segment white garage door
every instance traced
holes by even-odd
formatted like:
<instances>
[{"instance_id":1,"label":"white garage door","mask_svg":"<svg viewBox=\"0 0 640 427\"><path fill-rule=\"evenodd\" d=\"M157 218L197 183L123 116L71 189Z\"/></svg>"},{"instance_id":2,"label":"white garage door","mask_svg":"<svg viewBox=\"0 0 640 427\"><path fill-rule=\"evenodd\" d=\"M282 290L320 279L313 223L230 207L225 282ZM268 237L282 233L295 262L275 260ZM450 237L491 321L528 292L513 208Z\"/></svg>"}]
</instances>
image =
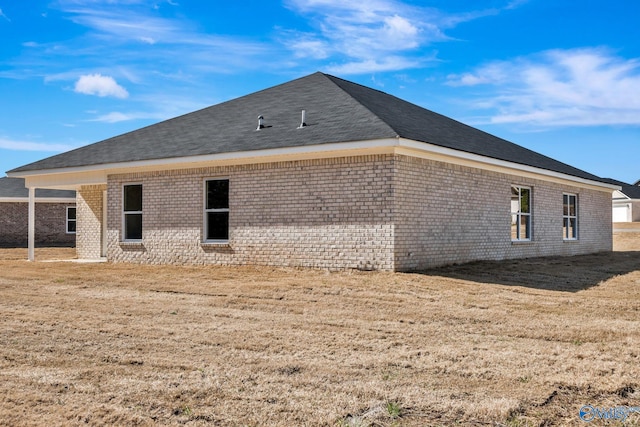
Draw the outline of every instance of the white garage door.
<instances>
[{"instance_id":1,"label":"white garage door","mask_svg":"<svg viewBox=\"0 0 640 427\"><path fill-rule=\"evenodd\" d=\"M628 205L623 205L625 206L617 206L613 207L613 219L612 217L613 222L628 222Z\"/></svg>"}]
</instances>

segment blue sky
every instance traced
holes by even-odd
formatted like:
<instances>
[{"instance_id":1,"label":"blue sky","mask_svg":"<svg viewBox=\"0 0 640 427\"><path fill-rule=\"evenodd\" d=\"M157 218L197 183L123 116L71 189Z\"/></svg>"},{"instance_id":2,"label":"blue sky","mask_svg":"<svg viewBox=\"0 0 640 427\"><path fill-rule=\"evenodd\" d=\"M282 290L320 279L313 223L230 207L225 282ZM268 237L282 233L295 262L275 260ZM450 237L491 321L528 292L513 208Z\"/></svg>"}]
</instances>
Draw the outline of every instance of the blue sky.
<instances>
[{"instance_id":1,"label":"blue sky","mask_svg":"<svg viewBox=\"0 0 640 427\"><path fill-rule=\"evenodd\" d=\"M318 71L322 71L381 90L486 131L595 174L631 182L640 179L640 32L637 22L640 2L625 0L405 0L279 0L208 1L182 0L0 0L0 172L37 160Z\"/></svg>"}]
</instances>

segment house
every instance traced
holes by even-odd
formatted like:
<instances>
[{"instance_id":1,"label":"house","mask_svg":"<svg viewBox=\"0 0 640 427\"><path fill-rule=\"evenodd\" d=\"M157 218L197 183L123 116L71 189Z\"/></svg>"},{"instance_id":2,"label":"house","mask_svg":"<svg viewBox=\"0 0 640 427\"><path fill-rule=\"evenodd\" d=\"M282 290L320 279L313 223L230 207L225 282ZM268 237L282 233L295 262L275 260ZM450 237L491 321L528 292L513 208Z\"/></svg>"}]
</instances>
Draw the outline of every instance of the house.
<instances>
[{"instance_id":1,"label":"house","mask_svg":"<svg viewBox=\"0 0 640 427\"><path fill-rule=\"evenodd\" d=\"M622 188L613 192L612 199L612 219L614 223L633 222L640 222L640 187L637 183L634 185L612 179L604 179L604 181L620 187Z\"/></svg>"},{"instance_id":2,"label":"house","mask_svg":"<svg viewBox=\"0 0 640 427\"><path fill-rule=\"evenodd\" d=\"M571 255L612 250L611 193L619 188L596 176L385 93L320 72L14 169L8 175L26 179L27 188L77 189L77 253L79 258L107 257L110 261L161 264L250 264L345 269L409 271L450 263L550 255Z\"/></svg>"},{"instance_id":3,"label":"house","mask_svg":"<svg viewBox=\"0 0 640 427\"><path fill-rule=\"evenodd\" d=\"M35 243L43 245L56 245L73 246L75 242L76 218L75 191L69 190L56 190L38 189L35 194ZM27 246L28 226L28 190L25 186L25 179L2 177L0 181L0 247L22 247Z\"/></svg>"}]
</instances>

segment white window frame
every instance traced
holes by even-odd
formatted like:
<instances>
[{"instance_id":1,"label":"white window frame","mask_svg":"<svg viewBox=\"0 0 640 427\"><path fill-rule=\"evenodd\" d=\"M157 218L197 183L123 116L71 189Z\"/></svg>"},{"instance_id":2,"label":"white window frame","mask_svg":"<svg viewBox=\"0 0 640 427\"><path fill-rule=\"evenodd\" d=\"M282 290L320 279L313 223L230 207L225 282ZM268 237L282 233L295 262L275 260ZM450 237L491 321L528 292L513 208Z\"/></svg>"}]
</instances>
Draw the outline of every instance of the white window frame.
<instances>
[{"instance_id":1,"label":"white window frame","mask_svg":"<svg viewBox=\"0 0 640 427\"><path fill-rule=\"evenodd\" d=\"M579 239L579 218L578 220L579 212L579 199L577 194L573 193L563 193L563 220L562 224L563 228L563 240L568 241L575 241ZM575 215L569 215L570 210L567 208L567 215L564 214L565 203L564 201L565 197L568 197L568 201L567 205L570 206L571 197L575 198ZM575 219L575 237L570 237L565 234L569 231L568 223L571 219Z\"/></svg>"},{"instance_id":2,"label":"white window frame","mask_svg":"<svg viewBox=\"0 0 640 427\"><path fill-rule=\"evenodd\" d=\"M512 242L529 242L533 240L533 192L531 187L511 184L510 189L510 194L513 188L518 188L518 208L515 213L512 206L511 211L510 217L513 218L515 214L516 222L515 221L516 229L516 238L511 239ZM520 212L521 207L522 190L529 190L529 212ZM528 217L528 226L529 236L524 238L520 238L521 217Z\"/></svg>"},{"instance_id":3,"label":"white window frame","mask_svg":"<svg viewBox=\"0 0 640 427\"><path fill-rule=\"evenodd\" d=\"M141 228L144 223L144 219L143 210L137 211L125 211L125 187L138 185L142 187L142 195L144 192L144 188L143 183L139 182L123 183L122 186L122 236L122 242L142 242L142 238L140 239L127 239L126 232L126 216L129 215L138 214L142 216L142 221ZM144 200L144 195L143 198L142 203Z\"/></svg>"},{"instance_id":4,"label":"white window frame","mask_svg":"<svg viewBox=\"0 0 640 427\"><path fill-rule=\"evenodd\" d=\"M65 227L66 234L76 234L77 230L77 208L74 204L74 206L67 206L66 209L66 218ZM71 220L69 217L69 210L71 209L75 209L76 213L76 218ZM69 231L69 223L73 221L76 225L76 231Z\"/></svg>"},{"instance_id":5,"label":"white window frame","mask_svg":"<svg viewBox=\"0 0 640 427\"><path fill-rule=\"evenodd\" d=\"M203 243L223 244L227 244L229 241L229 239L207 239L208 234L208 213L221 213L225 212L229 214L230 210L228 206L229 204L230 195L228 193L227 208L223 208L207 209L207 183L213 181L227 181L229 184L229 190L230 188L230 181L228 177L215 177L213 178L205 178L203 181L203 237Z\"/></svg>"}]
</instances>

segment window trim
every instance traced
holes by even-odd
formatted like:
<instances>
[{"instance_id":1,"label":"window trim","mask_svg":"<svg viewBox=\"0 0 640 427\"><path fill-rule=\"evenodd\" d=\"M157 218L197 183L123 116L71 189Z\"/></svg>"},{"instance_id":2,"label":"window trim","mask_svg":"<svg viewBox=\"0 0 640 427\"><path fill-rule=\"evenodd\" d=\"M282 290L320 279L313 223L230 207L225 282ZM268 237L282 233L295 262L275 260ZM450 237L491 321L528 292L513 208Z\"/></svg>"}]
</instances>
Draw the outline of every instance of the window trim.
<instances>
[{"instance_id":1,"label":"window trim","mask_svg":"<svg viewBox=\"0 0 640 427\"><path fill-rule=\"evenodd\" d=\"M525 186L512 184L510 187L510 194L513 188L518 188L518 211L514 213L510 204L510 218L513 218L514 214L516 217L516 238L511 238L511 241L515 243L524 242L533 242L533 192L532 187ZM529 212L526 213L520 212L521 202L522 197L521 192L524 188L529 191ZM524 238L520 238L520 221L523 216L528 218L529 233L529 237Z\"/></svg>"},{"instance_id":2,"label":"window trim","mask_svg":"<svg viewBox=\"0 0 640 427\"><path fill-rule=\"evenodd\" d=\"M225 239L207 239L208 231L208 213L213 212L217 212L222 213L226 212L230 218L229 196L227 202L227 208L223 208L207 209L207 183L211 181L228 181L230 189L230 179L227 177L209 177L203 179L203 223L202 244L219 244L224 245L229 243L229 238Z\"/></svg>"},{"instance_id":3,"label":"window trim","mask_svg":"<svg viewBox=\"0 0 640 427\"><path fill-rule=\"evenodd\" d=\"M66 213L65 230L66 234L76 234L77 232L77 207L78 206L75 205L71 206L66 206ZM75 209L76 211L76 218L71 220L69 217L69 210L71 209ZM76 225L76 231L69 231L69 223L73 221Z\"/></svg>"},{"instance_id":4,"label":"window trim","mask_svg":"<svg viewBox=\"0 0 640 427\"><path fill-rule=\"evenodd\" d=\"M143 227L144 219L143 210L139 211L125 211L125 187L130 186L134 186L138 185L141 186L142 193L143 195L144 187L142 182L128 182L122 184L122 204L121 209L122 213L121 230L121 242L141 243L143 239L126 239L126 216L129 215L137 214L141 215L141 229ZM142 197L142 206L144 201L144 197ZM141 237L142 235L142 229L141 230Z\"/></svg>"},{"instance_id":5,"label":"window trim","mask_svg":"<svg viewBox=\"0 0 640 427\"><path fill-rule=\"evenodd\" d=\"M562 205L563 213L562 215L563 241L575 241L579 240L579 233L580 229L579 224L579 201L578 194L574 193L568 193L564 192ZM564 209L565 205L564 200L565 196L567 196L569 201L571 197L575 197L575 215L569 215L569 209L567 210L568 214L566 216L564 213ZM566 237L565 230L569 231L569 227L565 227L566 222L573 218L575 219L575 237Z\"/></svg>"}]
</instances>

